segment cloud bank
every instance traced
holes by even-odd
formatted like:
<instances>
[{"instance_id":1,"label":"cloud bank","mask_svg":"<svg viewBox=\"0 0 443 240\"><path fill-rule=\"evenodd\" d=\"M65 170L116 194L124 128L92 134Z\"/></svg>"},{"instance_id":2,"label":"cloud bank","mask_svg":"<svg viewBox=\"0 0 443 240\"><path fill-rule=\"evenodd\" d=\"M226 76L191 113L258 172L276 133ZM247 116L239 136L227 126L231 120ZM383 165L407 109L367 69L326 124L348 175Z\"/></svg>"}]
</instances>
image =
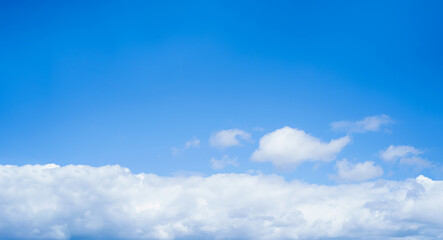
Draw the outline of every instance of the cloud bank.
<instances>
[{"instance_id":1,"label":"cloud bank","mask_svg":"<svg viewBox=\"0 0 443 240\"><path fill-rule=\"evenodd\" d=\"M254 161L264 162L267 161L272 162L275 166L280 167L295 166L306 161L332 161L338 153L350 142L350 136L345 136L341 138L332 140L328 143L321 140L310 135L301 130L295 128L285 127L267 134L260 139L259 147L253 154L251 158Z\"/></svg>"},{"instance_id":2,"label":"cloud bank","mask_svg":"<svg viewBox=\"0 0 443 240\"><path fill-rule=\"evenodd\" d=\"M422 176L404 181L380 181L355 184L330 186L312 185L296 181L287 182L281 177L274 175L220 174L205 177L194 176L182 177L162 177L152 174L132 174L128 169L117 166L96 167L76 165L60 167L56 165L28 165L24 166L0 165L0 238L5 239L67 239L74 237L137 239L315 239L341 238L345 237L353 239L438 239L443 237L443 182L432 180Z\"/></svg>"},{"instance_id":3,"label":"cloud bank","mask_svg":"<svg viewBox=\"0 0 443 240\"><path fill-rule=\"evenodd\" d=\"M394 121L387 115L381 114L383 115L366 117L362 120L353 122L354 121L343 121L333 122L331 125L332 129L338 131L344 131L350 133L363 133L373 131L380 131L382 127L393 123Z\"/></svg>"}]
</instances>

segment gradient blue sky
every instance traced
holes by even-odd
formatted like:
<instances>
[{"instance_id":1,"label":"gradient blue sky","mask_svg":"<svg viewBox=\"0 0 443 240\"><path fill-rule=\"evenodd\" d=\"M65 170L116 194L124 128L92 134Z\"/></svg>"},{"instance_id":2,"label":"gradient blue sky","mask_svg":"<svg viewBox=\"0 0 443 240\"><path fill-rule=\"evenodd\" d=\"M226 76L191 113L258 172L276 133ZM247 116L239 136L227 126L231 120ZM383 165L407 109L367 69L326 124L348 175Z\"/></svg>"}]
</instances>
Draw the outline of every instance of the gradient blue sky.
<instances>
[{"instance_id":1,"label":"gradient blue sky","mask_svg":"<svg viewBox=\"0 0 443 240\"><path fill-rule=\"evenodd\" d=\"M369 116L389 115L395 122L382 131L351 135L352 141L336 158L354 162L373 161L384 168L384 178L402 179L423 174L434 179L442 179L443 134L443 58L442 3L438 1L340 1L317 3L298 3L291 1L75 1L2 1L0 9L0 164L82 164L96 166L115 164L130 168L134 172L150 172L162 175L172 175L182 172L193 172L207 175L219 172L246 172L250 170L274 173L315 183L330 184L329 174L334 174L334 161L322 164L304 163L292 171L279 171L269 163L253 162L249 160L263 135L285 126L301 129L325 142L347 134L331 130L330 123L343 120L356 121ZM390 145L409 145L423 151L422 157L433 163L434 167L424 169L385 163L378 154ZM209 137L219 130L239 128L251 134L253 140L231 148L219 149L209 146ZM210 158L220 159L225 155L237 159L238 165L219 170L211 168ZM185 143L192 139L200 139L200 147L184 149ZM180 149L174 155L172 148Z\"/></svg>"}]
</instances>

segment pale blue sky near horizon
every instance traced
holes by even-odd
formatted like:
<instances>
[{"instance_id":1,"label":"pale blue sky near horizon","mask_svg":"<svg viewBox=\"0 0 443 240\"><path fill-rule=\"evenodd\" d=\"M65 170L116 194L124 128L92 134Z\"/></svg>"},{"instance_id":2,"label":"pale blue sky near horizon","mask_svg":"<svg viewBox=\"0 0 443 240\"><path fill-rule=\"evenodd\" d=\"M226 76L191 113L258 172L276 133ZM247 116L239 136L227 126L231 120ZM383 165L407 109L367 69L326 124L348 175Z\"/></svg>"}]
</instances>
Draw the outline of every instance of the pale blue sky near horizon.
<instances>
[{"instance_id":1,"label":"pale blue sky near horizon","mask_svg":"<svg viewBox=\"0 0 443 240\"><path fill-rule=\"evenodd\" d=\"M383 178L402 179L423 174L434 179L442 179L443 131L443 51L441 45L443 41L441 1L395 1L299 3L292 1L192 1L128 1L22 2L0 3L0 164L82 164L96 166L118 164L136 173L143 172L165 175L191 173L247 172L251 170L279 174L291 179L295 178L314 183L330 183L329 175L334 173L335 161L319 164L305 162L292 171L282 171L267 163L250 161L251 156L264 135L286 126L300 129L326 142L347 135L332 130L330 124L337 121L357 121L369 116L389 115L394 122L381 131L351 134L351 143L337 155L337 161L345 158L352 162L373 161L384 168ZM389 164L380 159L379 152L391 145L409 145L423 151L422 157L436 165L432 168L418 169L413 166ZM230 148L218 149L210 146L209 139L214 132L228 129L241 129L251 134L252 140ZM225 155L237 159L238 165L219 170L211 168L210 158L220 159ZM199 147L185 149L186 141L200 139Z\"/></svg>"}]
</instances>

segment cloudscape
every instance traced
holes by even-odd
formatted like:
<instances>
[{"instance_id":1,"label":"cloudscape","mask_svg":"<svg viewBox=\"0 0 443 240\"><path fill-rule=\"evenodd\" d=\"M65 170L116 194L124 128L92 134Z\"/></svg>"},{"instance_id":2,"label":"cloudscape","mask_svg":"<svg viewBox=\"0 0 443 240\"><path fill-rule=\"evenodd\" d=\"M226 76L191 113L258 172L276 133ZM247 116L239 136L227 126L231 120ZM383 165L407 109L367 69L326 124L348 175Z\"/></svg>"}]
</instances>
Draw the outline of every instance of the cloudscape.
<instances>
[{"instance_id":1,"label":"cloudscape","mask_svg":"<svg viewBox=\"0 0 443 240\"><path fill-rule=\"evenodd\" d=\"M275 240L340 239L407 239L412 240L443 239L443 61L442 4L438 1L305 2L293 1L44 1L11 1L0 3L0 224L0 239L10 240L33 239L53 240L128 239L271 239Z\"/></svg>"}]
</instances>

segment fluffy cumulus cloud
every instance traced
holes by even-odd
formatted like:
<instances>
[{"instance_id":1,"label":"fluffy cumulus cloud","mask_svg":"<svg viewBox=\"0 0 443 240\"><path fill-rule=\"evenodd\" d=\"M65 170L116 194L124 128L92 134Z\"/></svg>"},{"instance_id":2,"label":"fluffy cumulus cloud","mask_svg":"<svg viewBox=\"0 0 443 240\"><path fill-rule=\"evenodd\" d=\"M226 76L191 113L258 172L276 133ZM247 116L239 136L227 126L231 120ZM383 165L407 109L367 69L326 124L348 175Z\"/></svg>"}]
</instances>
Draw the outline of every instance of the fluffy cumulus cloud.
<instances>
[{"instance_id":1,"label":"fluffy cumulus cloud","mask_svg":"<svg viewBox=\"0 0 443 240\"><path fill-rule=\"evenodd\" d=\"M414 165L424 167L428 167L432 166L431 162L430 162L426 159L420 156L423 152L420 150L412 146L404 145L390 145L388 148L380 153L381 158L386 161L396 162L397 161L401 164L402 164Z\"/></svg>"},{"instance_id":2,"label":"fluffy cumulus cloud","mask_svg":"<svg viewBox=\"0 0 443 240\"><path fill-rule=\"evenodd\" d=\"M374 162L371 161L361 162L354 164L349 162L345 159L341 160L336 163L337 175L330 177L333 179L340 182L354 182L363 181L379 177L383 175L383 170L380 166L375 166Z\"/></svg>"},{"instance_id":3,"label":"fluffy cumulus cloud","mask_svg":"<svg viewBox=\"0 0 443 240\"><path fill-rule=\"evenodd\" d=\"M259 147L253 154L251 158L254 161L267 161L272 162L275 166L280 167L295 166L305 161L332 161L338 153L350 142L350 136L345 136L341 138L332 140L329 142L324 142L296 128L285 127L267 134L260 139Z\"/></svg>"},{"instance_id":4,"label":"fluffy cumulus cloud","mask_svg":"<svg viewBox=\"0 0 443 240\"><path fill-rule=\"evenodd\" d=\"M181 177L162 177L151 174L132 174L128 169L117 166L94 167L73 165L62 167L54 165L14 166L0 166L0 238L5 239L68 239L72 237L132 239L324 239L332 238L367 239L443 239L443 182L432 180L422 176L404 181L380 181L331 186L312 185L296 181L289 182L276 175L221 174L204 177L195 176Z\"/></svg>"},{"instance_id":5,"label":"fluffy cumulus cloud","mask_svg":"<svg viewBox=\"0 0 443 240\"><path fill-rule=\"evenodd\" d=\"M372 131L379 131L383 128L382 127L393 123L393 120L387 115L382 114L384 115L366 117L362 120L358 121L343 121L333 122L331 125L332 129L338 131L344 131L350 133L354 132L358 133L362 133Z\"/></svg>"},{"instance_id":6,"label":"fluffy cumulus cloud","mask_svg":"<svg viewBox=\"0 0 443 240\"><path fill-rule=\"evenodd\" d=\"M230 165L231 166L238 166L237 158L232 158L227 155L225 155L221 158L223 159L218 160L214 158L213 157L210 161L213 169L220 170L224 169L225 167Z\"/></svg>"},{"instance_id":7,"label":"fluffy cumulus cloud","mask_svg":"<svg viewBox=\"0 0 443 240\"><path fill-rule=\"evenodd\" d=\"M227 130L222 130L215 133L210 137L209 142L211 146L219 148L224 148L241 145L240 144L241 139L242 140L247 141L251 141L251 137L250 134L242 130L238 129L229 129Z\"/></svg>"}]
</instances>

